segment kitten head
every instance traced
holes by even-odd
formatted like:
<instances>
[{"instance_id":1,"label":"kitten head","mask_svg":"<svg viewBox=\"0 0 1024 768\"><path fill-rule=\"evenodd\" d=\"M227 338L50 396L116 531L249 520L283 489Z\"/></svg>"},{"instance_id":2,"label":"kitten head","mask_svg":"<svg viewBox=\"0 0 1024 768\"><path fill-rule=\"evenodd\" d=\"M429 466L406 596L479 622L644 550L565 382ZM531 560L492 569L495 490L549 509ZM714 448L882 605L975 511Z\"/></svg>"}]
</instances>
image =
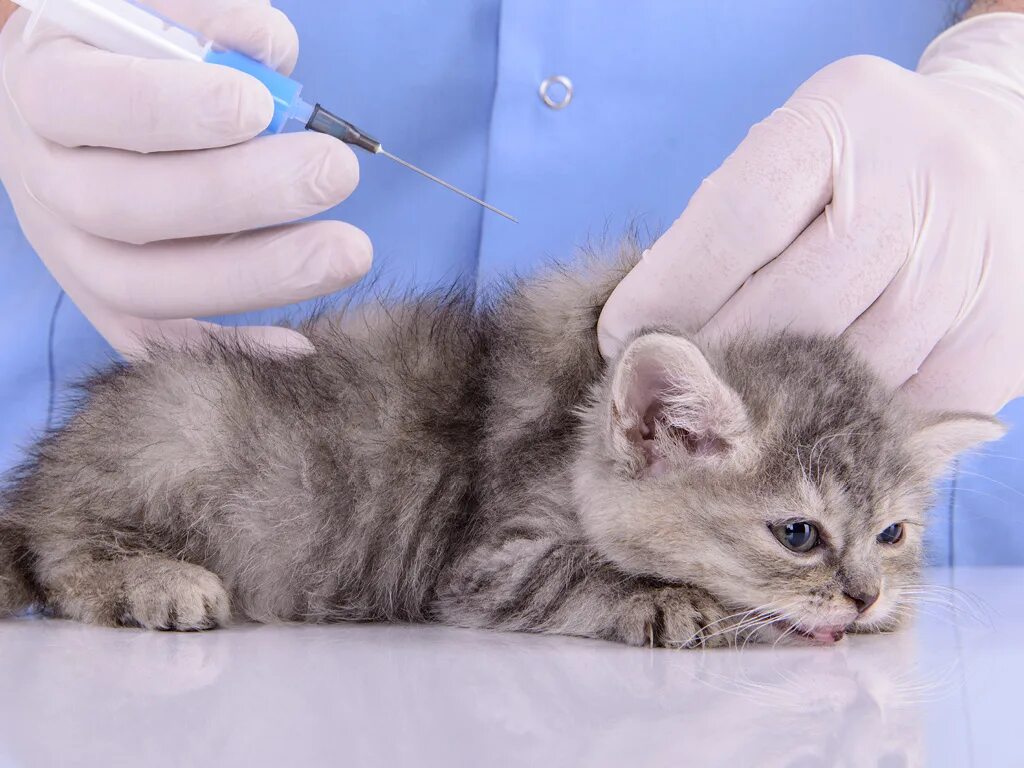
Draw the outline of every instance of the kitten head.
<instances>
[{"instance_id":1,"label":"kitten head","mask_svg":"<svg viewBox=\"0 0 1024 768\"><path fill-rule=\"evenodd\" d=\"M837 641L847 629L870 630L892 628L905 612L921 567L925 521L933 484L959 452L1001 436L1005 428L994 418L970 413L916 414L885 386L841 341L784 334L758 341L742 341L705 351L679 335L649 332L636 338L609 370L583 413L582 445L574 465L574 489L584 530L599 549L625 571L702 586L735 610L775 619L774 630L825 642Z\"/></svg>"}]
</instances>

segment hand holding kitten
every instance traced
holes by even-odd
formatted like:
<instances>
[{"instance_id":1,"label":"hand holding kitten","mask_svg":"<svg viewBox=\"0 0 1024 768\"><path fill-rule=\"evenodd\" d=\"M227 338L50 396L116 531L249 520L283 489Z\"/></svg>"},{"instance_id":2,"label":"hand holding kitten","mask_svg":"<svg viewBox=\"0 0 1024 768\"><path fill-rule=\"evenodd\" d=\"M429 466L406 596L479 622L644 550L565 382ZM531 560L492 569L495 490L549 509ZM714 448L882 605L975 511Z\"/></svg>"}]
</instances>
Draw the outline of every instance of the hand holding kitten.
<instances>
[{"instance_id":1,"label":"hand holding kitten","mask_svg":"<svg viewBox=\"0 0 1024 768\"><path fill-rule=\"evenodd\" d=\"M698 190L682 215L612 295L601 318L600 339L604 354L614 356L636 328L664 325L685 329L707 339L776 330L842 335L890 385L901 386L921 408L994 411L1024 391L1024 259L1024 219L1018 211L1024 185L1024 14L998 13L978 16L950 29L927 48L915 73L876 57L848 57L822 70L799 88L787 104L752 129L745 141Z\"/></svg>"}]
</instances>

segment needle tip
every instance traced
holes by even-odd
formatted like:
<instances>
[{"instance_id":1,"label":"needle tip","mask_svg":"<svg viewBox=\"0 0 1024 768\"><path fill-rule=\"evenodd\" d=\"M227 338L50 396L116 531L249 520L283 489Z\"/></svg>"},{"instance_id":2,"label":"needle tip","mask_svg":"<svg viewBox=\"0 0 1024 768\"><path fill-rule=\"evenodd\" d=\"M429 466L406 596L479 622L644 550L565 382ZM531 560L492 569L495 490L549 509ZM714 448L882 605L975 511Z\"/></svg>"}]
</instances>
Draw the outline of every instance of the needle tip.
<instances>
[{"instance_id":1,"label":"needle tip","mask_svg":"<svg viewBox=\"0 0 1024 768\"><path fill-rule=\"evenodd\" d=\"M472 195L437 177L417 167L379 147L374 153L383 155L403 166L479 205L515 223L519 223L518 219Z\"/></svg>"}]
</instances>

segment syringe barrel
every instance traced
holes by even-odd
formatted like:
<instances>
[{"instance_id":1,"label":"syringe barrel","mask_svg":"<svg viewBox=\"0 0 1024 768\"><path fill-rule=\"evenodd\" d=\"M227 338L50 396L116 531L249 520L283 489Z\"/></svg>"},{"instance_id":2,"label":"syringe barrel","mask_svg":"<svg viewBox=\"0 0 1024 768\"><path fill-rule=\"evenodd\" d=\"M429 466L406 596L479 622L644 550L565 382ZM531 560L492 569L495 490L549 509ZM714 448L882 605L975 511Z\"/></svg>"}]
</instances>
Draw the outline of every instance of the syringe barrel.
<instances>
[{"instance_id":1,"label":"syringe barrel","mask_svg":"<svg viewBox=\"0 0 1024 768\"><path fill-rule=\"evenodd\" d=\"M273 119L267 129L267 133L280 133L290 120L297 120L305 124L312 116L312 108L301 99L302 84L280 73L245 55L233 51L218 49L215 45L207 54L204 60L209 63L225 66L244 72L254 77L264 84L274 98L275 110Z\"/></svg>"},{"instance_id":2,"label":"syringe barrel","mask_svg":"<svg viewBox=\"0 0 1024 768\"><path fill-rule=\"evenodd\" d=\"M168 58L210 63L230 67L253 76L266 86L274 98L275 112L267 133L279 133L291 119L304 121L309 119L311 109L301 98L302 85L245 55L220 48L202 35L160 15L143 4L129 0L16 0L34 13L25 33L30 35L40 20L55 25L82 41L111 52L147 58Z\"/></svg>"},{"instance_id":3,"label":"syringe barrel","mask_svg":"<svg viewBox=\"0 0 1024 768\"><path fill-rule=\"evenodd\" d=\"M148 58L166 58L203 61L212 44L203 36L166 19L154 11L130 0L35 0L24 5L34 12L25 34L31 35L39 22L49 23L96 47L117 53Z\"/></svg>"}]
</instances>

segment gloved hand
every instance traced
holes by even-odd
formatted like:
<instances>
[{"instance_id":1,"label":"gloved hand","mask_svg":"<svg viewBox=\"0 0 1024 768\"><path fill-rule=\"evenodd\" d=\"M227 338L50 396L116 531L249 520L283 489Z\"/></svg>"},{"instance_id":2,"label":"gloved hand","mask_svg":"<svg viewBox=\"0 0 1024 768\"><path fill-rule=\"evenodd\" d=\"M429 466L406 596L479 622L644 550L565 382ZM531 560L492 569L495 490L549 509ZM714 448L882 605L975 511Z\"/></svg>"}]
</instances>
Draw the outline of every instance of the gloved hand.
<instances>
[{"instance_id":1,"label":"gloved hand","mask_svg":"<svg viewBox=\"0 0 1024 768\"><path fill-rule=\"evenodd\" d=\"M893 386L902 386L922 408L974 408L994 412L1024 389L1024 14L994 13L969 20L944 33L925 51L916 74L876 57L853 57L828 66L805 83L783 107L753 129L737 150L701 186L682 215L619 286L604 309L599 328L602 352L614 356L633 331L648 325L671 324L710 340L724 335L782 329L845 335Z\"/></svg>"},{"instance_id":2,"label":"gloved hand","mask_svg":"<svg viewBox=\"0 0 1024 768\"><path fill-rule=\"evenodd\" d=\"M227 68L189 62L138 59L101 51L42 26L27 43L22 35L28 14L18 10L0 33L0 177L12 200L25 234L54 277L99 331L123 354L139 354L145 337L180 343L201 334L201 328L228 332L190 318L280 306L332 292L355 281L368 270L372 255L368 237L353 226L333 221L287 224L336 205L349 195L358 182L358 163L348 147L330 137L308 133L255 138L269 123L274 109L270 93L253 78ZM287 73L298 58L297 34L285 16L262 0L149 0L148 6ZM310 351L310 342L296 332L279 328L246 328L240 332L273 351Z\"/></svg>"}]
</instances>

